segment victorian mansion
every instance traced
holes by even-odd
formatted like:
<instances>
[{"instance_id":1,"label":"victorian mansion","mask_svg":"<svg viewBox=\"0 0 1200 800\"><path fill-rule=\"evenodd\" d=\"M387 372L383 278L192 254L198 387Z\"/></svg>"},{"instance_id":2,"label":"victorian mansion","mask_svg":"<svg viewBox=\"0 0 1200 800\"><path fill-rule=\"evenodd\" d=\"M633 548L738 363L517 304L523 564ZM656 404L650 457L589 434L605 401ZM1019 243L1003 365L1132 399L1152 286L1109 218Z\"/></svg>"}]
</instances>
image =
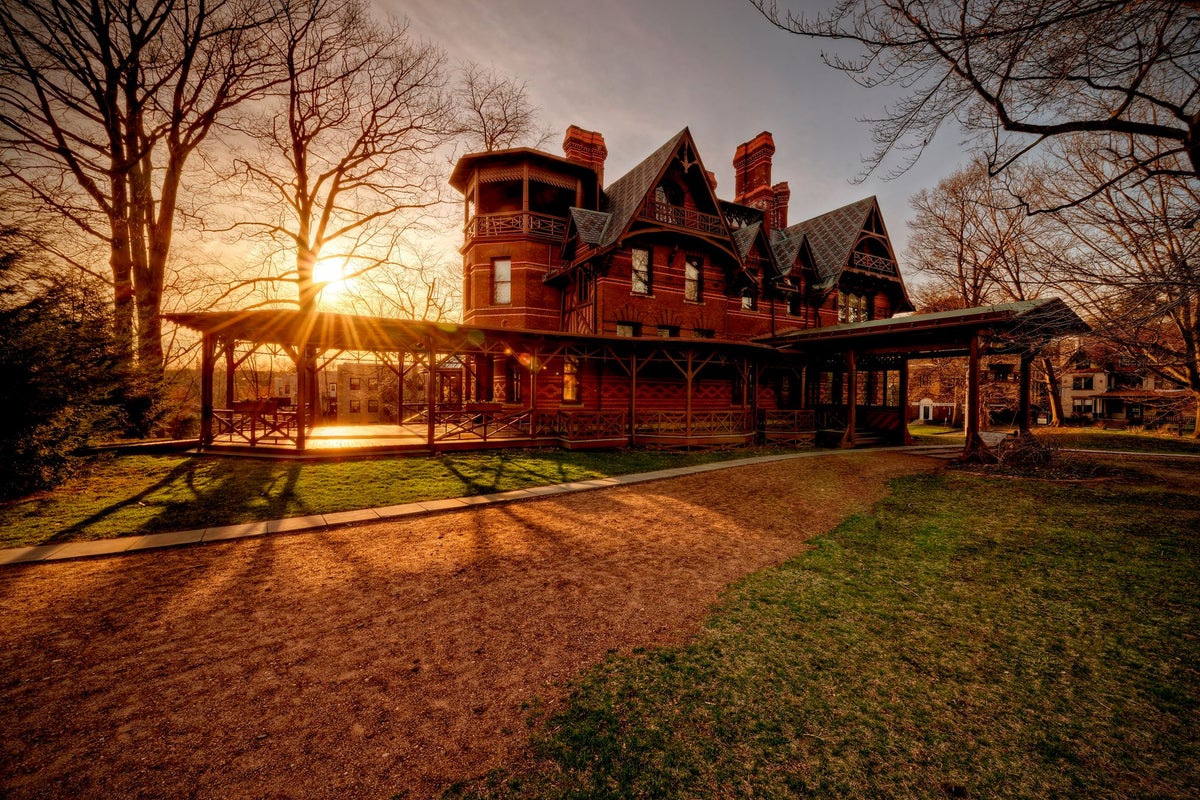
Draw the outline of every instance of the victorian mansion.
<instances>
[{"instance_id":1,"label":"victorian mansion","mask_svg":"<svg viewBox=\"0 0 1200 800\"><path fill-rule=\"evenodd\" d=\"M765 131L736 149L734 197L722 200L689 130L678 132L624 175L606 183L606 145L602 135L571 126L561 156L527 147L466 155L459 160L449 182L463 197L463 321L453 324L289 311L218 312L174 315L174 320L204 333L205 410L201 446L311 446L317 373L344 351L368 352L394 380L398 451L551 444L566 446L708 446L771 442L810 443L824 436L845 446L878 441L904 443L908 360L934 354L979 356L986 352L1021 353L1023 365L1041 343L1079 322L1059 300L1039 301L915 316L876 199L870 197L804 221L789 222L789 184L772 181L773 137ZM249 352L266 345L286 348L296 363L297 402L264 406L264 398L237 399L232 376ZM223 355L225 392L215 378Z\"/></svg>"}]
</instances>

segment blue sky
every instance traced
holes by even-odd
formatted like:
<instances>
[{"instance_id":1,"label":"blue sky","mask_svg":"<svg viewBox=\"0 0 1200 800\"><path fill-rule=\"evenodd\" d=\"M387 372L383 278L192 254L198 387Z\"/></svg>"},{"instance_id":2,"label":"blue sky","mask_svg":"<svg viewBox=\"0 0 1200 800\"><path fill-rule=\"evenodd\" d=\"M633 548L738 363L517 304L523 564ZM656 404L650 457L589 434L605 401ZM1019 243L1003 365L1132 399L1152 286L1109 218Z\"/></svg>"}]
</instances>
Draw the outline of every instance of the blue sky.
<instances>
[{"instance_id":1,"label":"blue sky","mask_svg":"<svg viewBox=\"0 0 1200 800\"><path fill-rule=\"evenodd\" d=\"M563 130L571 123L604 134L609 153L605 179L613 181L685 125L691 129L706 167L717 175L719 196L732 198L734 148L763 130L771 131L777 145L772 179L789 181L792 192L789 221L796 222L872 194L879 196L886 223L901 257L907 237L908 197L921 188L934 185L967 158L955 131L944 132L916 166L900 178L885 181L881 174L854 185L864 155L872 151L869 128L860 119L881 113L890 98L884 91L867 90L820 61L823 44L774 29L744 0L374 0L382 10L408 18L415 33L439 43L454 61L473 60L527 81L531 97L557 135L548 149L558 152ZM799 0L790 7L821 10L833 1Z\"/></svg>"}]
</instances>

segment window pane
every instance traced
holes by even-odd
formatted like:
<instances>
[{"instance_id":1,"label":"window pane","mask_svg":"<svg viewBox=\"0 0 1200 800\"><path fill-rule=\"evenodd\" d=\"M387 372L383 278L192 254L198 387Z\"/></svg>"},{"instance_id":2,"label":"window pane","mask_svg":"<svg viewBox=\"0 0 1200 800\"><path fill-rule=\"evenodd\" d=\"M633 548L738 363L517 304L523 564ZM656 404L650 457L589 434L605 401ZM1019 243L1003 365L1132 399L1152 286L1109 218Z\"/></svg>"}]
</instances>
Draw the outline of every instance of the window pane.
<instances>
[{"instance_id":1,"label":"window pane","mask_svg":"<svg viewBox=\"0 0 1200 800\"><path fill-rule=\"evenodd\" d=\"M511 302L511 260L507 258L493 260L493 302L497 304L507 304Z\"/></svg>"},{"instance_id":2,"label":"window pane","mask_svg":"<svg viewBox=\"0 0 1200 800\"><path fill-rule=\"evenodd\" d=\"M631 289L632 293L646 295L651 293L651 274L650 251L645 249L635 248L632 252L632 282Z\"/></svg>"},{"instance_id":3,"label":"window pane","mask_svg":"<svg viewBox=\"0 0 1200 800\"><path fill-rule=\"evenodd\" d=\"M692 302L700 302L702 295L702 280L701 263L697 257L688 257L685 264L685 299Z\"/></svg>"},{"instance_id":4,"label":"window pane","mask_svg":"<svg viewBox=\"0 0 1200 800\"><path fill-rule=\"evenodd\" d=\"M563 372L562 400L569 402L579 401L579 361L577 357L568 356L564 358Z\"/></svg>"}]
</instances>

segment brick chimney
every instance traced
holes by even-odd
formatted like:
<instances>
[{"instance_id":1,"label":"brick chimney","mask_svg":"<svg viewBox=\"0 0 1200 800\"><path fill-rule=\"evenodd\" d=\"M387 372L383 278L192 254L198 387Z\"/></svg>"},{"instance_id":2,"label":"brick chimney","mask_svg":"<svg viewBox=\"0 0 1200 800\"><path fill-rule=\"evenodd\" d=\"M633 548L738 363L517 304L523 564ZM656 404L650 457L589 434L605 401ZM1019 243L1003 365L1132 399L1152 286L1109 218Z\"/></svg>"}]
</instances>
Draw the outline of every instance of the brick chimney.
<instances>
[{"instance_id":1,"label":"brick chimney","mask_svg":"<svg viewBox=\"0 0 1200 800\"><path fill-rule=\"evenodd\" d=\"M778 183L771 187L773 194L773 203L771 213L771 227L778 230L782 230L788 226L788 210L790 198L790 187L786 181Z\"/></svg>"},{"instance_id":2,"label":"brick chimney","mask_svg":"<svg viewBox=\"0 0 1200 800\"><path fill-rule=\"evenodd\" d=\"M775 149L772 133L764 131L751 140L738 146L735 152L733 163L735 170L735 193L734 202L761 210L764 215L764 228L786 228L790 190L786 181L771 185L772 162Z\"/></svg>"},{"instance_id":3,"label":"brick chimney","mask_svg":"<svg viewBox=\"0 0 1200 800\"><path fill-rule=\"evenodd\" d=\"M591 168L596 172L599 186L603 186L603 176L604 166L608 152L602 134L596 132L584 130L571 124L567 129L563 144L563 149L565 156L568 160Z\"/></svg>"}]
</instances>

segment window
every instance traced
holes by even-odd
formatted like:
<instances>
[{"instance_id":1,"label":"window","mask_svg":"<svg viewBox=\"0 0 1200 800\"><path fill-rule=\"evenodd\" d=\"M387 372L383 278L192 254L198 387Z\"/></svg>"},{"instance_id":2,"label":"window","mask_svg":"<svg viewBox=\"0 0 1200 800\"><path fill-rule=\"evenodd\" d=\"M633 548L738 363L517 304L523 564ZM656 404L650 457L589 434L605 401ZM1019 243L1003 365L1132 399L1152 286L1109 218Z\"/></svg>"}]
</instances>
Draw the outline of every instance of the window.
<instances>
[{"instance_id":1,"label":"window","mask_svg":"<svg viewBox=\"0 0 1200 800\"><path fill-rule=\"evenodd\" d=\"M637 337L640 333L640 326L638 323L624 322L618 322L616 325L616 335L624 337Z\"/></svg>"},{"instance_id":2,"label":"window","mask_svg":"<svg viewBox=\"0 0 1200 800\"><path fill-rule=\"evenodd\" d=\"M685 281L684 292L685 300L692 302L702 302L703 289L702 280L702 261L700 257L694 256L687 256L685 263Z\"/></svg>"},{"instance_id":3,"label":"window","mask_svg":"<svg viewBox=\"0 0 1200 800\"><path fill-rule=\"evenodd\" d=\"M677 337L679 334L679 326L659 325L657 329L657 334L659 338L668 338Z\"/></svg>"},{"instance_id":4,"label":"window","mask_svg":"<svg viewBox=\"0 0 1200 800\"><path fill-rule=\"evenodd\" d=\"M507 366L506 399L507 403L520 403L522 398L522 370L517 362L510 360Z\"/></svg>"},{"instance_id":5,"label":"window","mask_svg":"<svg viewBox=\"0 0 1200 800\"><path fill-rule=\"evenodd\" d=\"M498 258L493 260L492 266L493 270L493 303L498 305L511 303L511 258Z\"/></svg>"},{"instance_id":6,"label":"window","mask_svg":"<svg viewBox=\"0 0 1200 800\"><path fill-rule=\"evenodd\" d=\"M349 380L349 388L352 390L357 390L361 388L361 378L353 376Z\"/></svg>"},{"instance_id":7,"label":"window","mask_svg":"<svg viewBox=\"0 0 1200 800\"><path fill-rule=\"evenodd\" d=\"M1090 399L1077 399L1073 401L1073 412L1076 414L1091 414L1093 410L1093 401Z\"/></svg>"},{"instance_id":8,"label":"window","mask_svg":"<svg viewBox=\"0 0 1200 800\"><path fill-rule=\"evenodd\" d=\"M632 251L632 274L631 293L639 295L650 295L652 291L652 276L651 251L647 249L635 248Z\"/></svg>"},{"instance_id":9,"label":"window","mask_svg":"<svg viewBox=\"0 0 1200 800\"><path fill-rule=\"evenodd\" d=\"M752 290L748 290L741 296L741 308L744 310L756 311L757 305L756 297Z\"/></svg>"},{"instance_id":10,"label":"window","mask_svg":"<svg viewBox=\"0 0 1200 800\"><path fill-rule=\"evenodd\" d=\"M580 391L579 374L580 366L578 357L565 355L563 365L562 401L567 402L578 402L580 398Z\"/></svg>"},{"instance_id":11,"label":"window","mask_svg":"<svg viewBox=\"0 0 1200 800\"><path fill-rule=\"evenodd\" d=\"M802 312L803 301L802 297L798 292L789 296L787 304L787 313L791 316L800 316Z\"/></svg>"},{"instance_id":12,"label":"window","mask_svg":"<svg viewBox=\"0 0 1200 800\"><path fill-rule=\"evenodd\" d=\"M349 409L350 413L357 413L361 412L361 400L358 398L352 398L349 402Z\"/></svg>"},{"instance_id":13,"label":"window","mask_svg":"<svg viewBox=\"0 0 1200 800\"><path fill-rule=\"evenodd\" d=\"M379 403L378 399L374 398L368 398L367 403L367 411L370 413L377 413L379 410Z\"/></svg>"},{"instance_id":14,"label":"window","mask_svg":"<svg viewBox=\"0 0 1200 800\"><path fill-rule=\"evenodd\" d=\"M703 328L693 328L693 337L699 339L709 339L714 338L715 332L713 329Z\"/></svg>"},{"instance_id":15,"label":"window","mask_svg":"<svg viewBox=\"0 0 1200 800\"><path fill-rule=\"evenodd\" d=\"M1094 377L1090 375L1086 376L1077 376L1072 379L1072 390L1092 390L1094 385Z\"/></svg>"},{"instance_id":16,"label":"window","mask_svg":"<svg viewBox=\"0 0 1200 800\"><path fill-rule=\"evenodd\" d=\"M379 379L376 377L369 377L367 381L367 389L373 391L378 389L379 383Z\"/></svg>"},{"instance_id":17,"label":"window","mask_svg":"<svg viewBox=\"0 0 1200 800\"><path fill-rule=\"evenodd\" d=\"M852 293L844 293L839 291L838 298L838 323L850 323L868 320L867 297Z\"/></svg>"}]
</instances>

